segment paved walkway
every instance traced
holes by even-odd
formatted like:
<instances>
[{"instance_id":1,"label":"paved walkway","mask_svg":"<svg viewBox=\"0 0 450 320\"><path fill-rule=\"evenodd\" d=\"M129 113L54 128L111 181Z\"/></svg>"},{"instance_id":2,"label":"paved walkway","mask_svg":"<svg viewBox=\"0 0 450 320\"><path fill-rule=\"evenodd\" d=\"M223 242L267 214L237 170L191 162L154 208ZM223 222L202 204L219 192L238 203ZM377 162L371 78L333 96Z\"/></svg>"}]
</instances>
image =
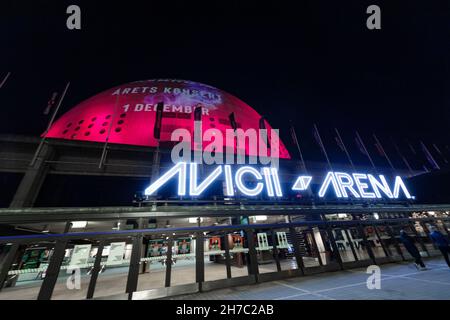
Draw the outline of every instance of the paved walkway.
<instances>
[{"instance_id":1,"label":"paved walkway","mask_svg":"<svg viewBox=\"0 0 450 320\"><path fill-rule=\"evenodd\" d=\"M450 299L450 270L443 259L433 258L425 261L429 270L418 271L412 263L385 264L381 266L381 289L368 290L366 283L369 276L365 268L326 273L309 276L231 288L217 290L205 293L200 293L169 298L175 300L179 299L208 300L256 300L260 299L279 300L316 300L320 299L331 300L352 300L384 299L405 300Z\"/></svg>"}]
</instances>

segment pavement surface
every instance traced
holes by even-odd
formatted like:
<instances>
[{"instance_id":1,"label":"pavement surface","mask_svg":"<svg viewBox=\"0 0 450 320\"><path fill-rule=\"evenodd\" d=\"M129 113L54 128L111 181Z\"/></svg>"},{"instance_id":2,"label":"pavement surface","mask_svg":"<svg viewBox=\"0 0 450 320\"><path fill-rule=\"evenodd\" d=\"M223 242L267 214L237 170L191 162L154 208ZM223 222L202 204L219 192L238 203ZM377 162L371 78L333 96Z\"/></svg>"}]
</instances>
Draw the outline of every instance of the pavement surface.
<instances>
[{"instance_id":1,"label":"pavement surface","mask_svg":"<svg viewBox=\"0 0 450 320\"><path fill-rule=\"evenodd\" d=\"M381 289L368 289L367 281L371 274L366 273L366 268L355 269L333 272L250 285L221 289L203 293L199 293L168 298L172 300L301 300L415 300L450 300L450 269L442 258L434 258L425 260L428 270L420 271L410 262L381 265Z\"/></svg>"}]
</instances>

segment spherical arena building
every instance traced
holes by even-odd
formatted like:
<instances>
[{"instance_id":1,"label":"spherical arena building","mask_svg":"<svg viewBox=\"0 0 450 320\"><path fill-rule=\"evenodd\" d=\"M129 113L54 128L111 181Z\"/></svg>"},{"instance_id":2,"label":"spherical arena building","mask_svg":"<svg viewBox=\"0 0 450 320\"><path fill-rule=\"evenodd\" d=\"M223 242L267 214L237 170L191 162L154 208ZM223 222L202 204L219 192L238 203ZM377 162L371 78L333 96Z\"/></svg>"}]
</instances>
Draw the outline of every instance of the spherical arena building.
<instances>
[{"instance_id":1,"label":"spherical arena building","mask_svg":"<svg viewBox=\"0 0 450 320\"><path fill-rule=\"evenodd\" d=\"M170 142L172 131L181 128L194 132L194 108L201 106L202 110L202 130L215 129L220 130L224 137L226 129L232 129L229 115L234 114L237 127L244 130L252 129L259 129L259 124L262 117L253 108L234 96L216 88L200 83L182 80L157 79L153 80L138 81L118 86L100 93L78 104L59 118L52 126L45 136L49 138L68 139L82 141L105 142L140 146L155 147L160 143ZM153 130L157 116L157 105L160 101L164 103L160 139L155 138ZM289 153L281 141L280 150L280 158L290 159ZM267 122L266 127L269 131L271 127Z\"/></svg>"}]
</instances>

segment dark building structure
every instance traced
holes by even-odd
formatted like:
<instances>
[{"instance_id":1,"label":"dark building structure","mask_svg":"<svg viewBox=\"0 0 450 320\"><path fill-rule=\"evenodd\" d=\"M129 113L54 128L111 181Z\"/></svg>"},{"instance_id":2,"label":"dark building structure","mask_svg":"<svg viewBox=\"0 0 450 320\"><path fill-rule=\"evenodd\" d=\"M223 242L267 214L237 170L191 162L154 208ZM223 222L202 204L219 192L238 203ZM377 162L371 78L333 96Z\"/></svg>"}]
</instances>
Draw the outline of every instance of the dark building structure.
<instances>
[{"instance_id":1,"label":"dark building structure","mask_svg":"<svg viewBox=\"0 0 450 320\"><path fill-rule=\"evenodd\" d=\"M434 225L448 237L450 204L430 191L428 180L437 188L442 186L446 174L433 173L424 175L419 171L399 173L416 199L377 197L319 197L317 192L327 173L322 163L296 161L281 141L278 176L284 196L247 196L241 192L232 197L223 195L221 185L200 196L181 196L171 193L173 185L156 196L146 196L143 191L174 164L170 161L171 133L182 127L192 133L195 110L199 108L204 131L213 128L223 132L230 129L271 128L268 122L249 106L231 95L212 87L187 81L162 79L136 82L110 89L83 102L59 118L41 138L10 135L0 136L0 165L2 193L0 215L0 298L77 299L90 298L147 299L230 286L412 259L398 239L401 228L410 234L424 257L439 254L428 237L428 229ZM313 176L315 180L301 192L293 192L291 186L300 174ZM343 164L333 164L333 171L370 172L364 168ZM158 123L158 104L162 101L160 131L154 134ZM214 167L205 165L200 175L205 178ZM245 156L252 156L252 149L244 145ZM389 169L380 169L379 173L389 174Z\"/></svg>"}]
</instances>

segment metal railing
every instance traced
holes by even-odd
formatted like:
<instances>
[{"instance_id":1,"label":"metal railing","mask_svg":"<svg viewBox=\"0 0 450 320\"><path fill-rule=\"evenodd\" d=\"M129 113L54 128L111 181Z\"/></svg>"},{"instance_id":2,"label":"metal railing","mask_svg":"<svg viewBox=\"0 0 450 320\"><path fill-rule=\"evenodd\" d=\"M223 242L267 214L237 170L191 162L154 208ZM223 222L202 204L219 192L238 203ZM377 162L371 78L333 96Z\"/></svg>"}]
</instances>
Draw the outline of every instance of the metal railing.
<instances>
[{"instance_id":1,"label":"metal railing","mask_svg":"<svg viewBox=\"0 0 450 320\"><path fill-rule=\"evenodd\" d=\"M20 247L38 243L51 243L54 249L47 268L36 268L40 272L45 272L45 277L39 290L38 299L51 299L60 271L68 269L62 262L67 248L80 241L91 243L99 246L96 260L82 267L91 268L89 286L86 298L93 299L98 276L105 264L101 257L103 248L110 242L120 239L132 244L132 251L129 260L125 261L128 266L127 282L122 294L113 298L129 299L161 297L187 291L186 286L178 288L171 285L172 265L175 260L185 257L169 250L161 256L149 257L142 250L146 240L152 237L164 237L168 248L172 248L175 240L182 235L191 234L196 238L195 252L186 253L195 260L195 281L189 290L200 291L240 284L280 279L285 277L298 276L335 269L342 269L394 261L386 254L384 258L375 257L369 240L365 235L363 228L368 227L383 226L387 228L389 234L382 239L391 241L403 260L407 259L401 253L397 237L393 232L392 226L400 224L407 225L417 222L422 225L424 222L435 223L439 220L445 224L450 218L362 220L338 221L320 220L270 224L223 225L215 226L124 230L92 232L73 232L57 234L23 235L0 237L0 244L7 245L9 249L0 268L0 289L8 277L21 274L21 270L15 270L11 267L20 254ZM327 264L318 256L319 265L313 269L304 265L304 256L300 247L299 232L312 232L313 227L328 239L331 245L329 254L333 256L334 264ZM352 243L349 244L354 257L354 262L343 262L335 235L335 230L347 230L354 227L363 233L361 241L368 254L368 259L358 258ZM137 290L141 265L155 260L164 262L165 268L165 278L164 287L159 290L149 290L145 295ZM223 247L214 251L205 250L204 243L209 234L224 236L238 231L245 235L245 243L241 250L233 250L224 240ZM204 258L207 254L224 256L227 278L220 281L205 281L205 267ZM279 250L285 250L275 239L275 230L284 230L288 231L296 267L291 270L282 270L280 266ZM237 279L231 278L231 254L244 254L249 276ZM277 272L259 273L258 252L263 249L271 250L277 268ZM272 236L268 248L259 247L255 234L263 231ZM426 253L430 254L419 236L418 242ZM381 242L384 252L389 252L382 241ZM316 244L315 253L319 252Z\"/></svg>"}]
</instances>

